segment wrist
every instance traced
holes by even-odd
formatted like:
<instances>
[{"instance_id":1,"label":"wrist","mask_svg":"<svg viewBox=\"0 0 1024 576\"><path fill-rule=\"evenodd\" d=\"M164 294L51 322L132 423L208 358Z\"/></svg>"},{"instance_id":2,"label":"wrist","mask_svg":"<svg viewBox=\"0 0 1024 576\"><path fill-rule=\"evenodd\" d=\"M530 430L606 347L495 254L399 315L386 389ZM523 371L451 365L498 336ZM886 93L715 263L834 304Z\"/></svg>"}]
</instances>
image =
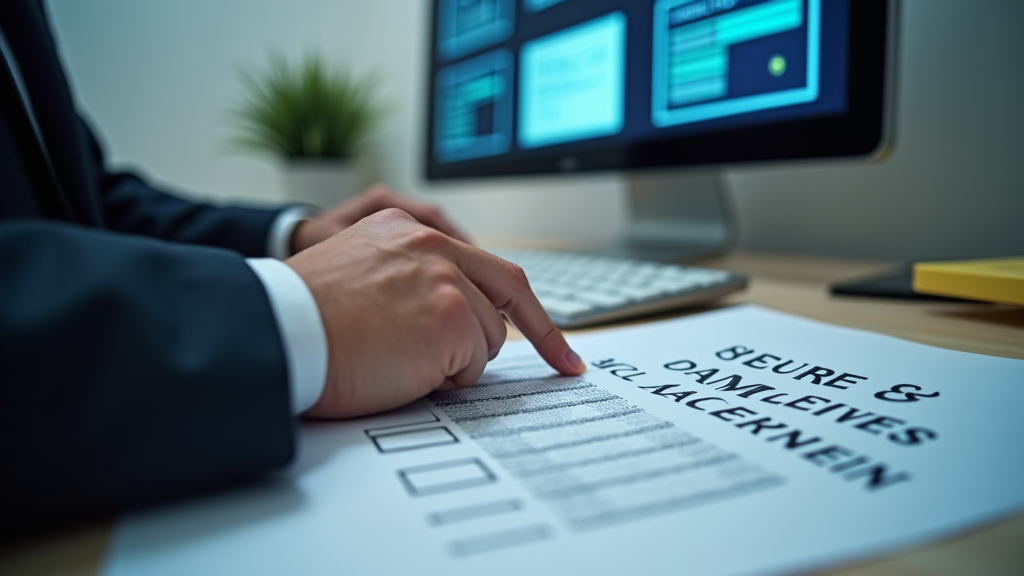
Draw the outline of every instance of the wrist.
<instances>
[{"instance_id":1,"label":"wrist","mask_svg":"<svg viewBox=\"0 0 1024 576\"><path fill-rule=\"evenodd\" d=\"M280 260L284 260L295 253L296 239L295 231L300 223L315 216L316 212L312 208L304 206L292 206L281 210L272 223L268 235L266 252L267 256Z\"/></svg>"},{"instance_id":2,"label":"wrist","mask_svg":"<svg viewBox=\"0 0 1024 576\"><path fill-rule=\"evenodd\" d=\"M290 254L294 255L311 246L315 243L310 241L309 236L311 220L307 219L301 219L294 227L289 243Z\"/></svg>"}]
</instances>

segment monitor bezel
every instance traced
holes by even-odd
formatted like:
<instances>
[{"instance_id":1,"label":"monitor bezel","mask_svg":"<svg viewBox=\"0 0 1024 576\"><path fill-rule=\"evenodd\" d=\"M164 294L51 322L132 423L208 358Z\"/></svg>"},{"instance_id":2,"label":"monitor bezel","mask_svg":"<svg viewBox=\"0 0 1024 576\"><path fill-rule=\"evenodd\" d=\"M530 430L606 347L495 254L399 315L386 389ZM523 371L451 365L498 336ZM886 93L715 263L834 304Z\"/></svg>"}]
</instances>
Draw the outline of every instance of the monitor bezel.
<instances>
[{"instance_id":1,"label":"monitor bezel","mask_svg":"<svg viewBox=\"0 0 1024 576\"><path fill-rule=\"evenodd\" d=\"M846 89L846 108L842 113L795 120L790 120L626 145L618 145L567 154L563 151L535 157L503 159L493 157L448 163L434 161L434 123L435 95L432 76L433 54L428 50L426 90L428 97L424 154L425 176L429 181L585 172L624 171L709 166L876 155L885 146L887 135L887 88L890 63L888 57L891 22L890 0L849 0L848 63ZM432 1L430 47L437 46L439 0Z\"/></svg>"}]
</instances>

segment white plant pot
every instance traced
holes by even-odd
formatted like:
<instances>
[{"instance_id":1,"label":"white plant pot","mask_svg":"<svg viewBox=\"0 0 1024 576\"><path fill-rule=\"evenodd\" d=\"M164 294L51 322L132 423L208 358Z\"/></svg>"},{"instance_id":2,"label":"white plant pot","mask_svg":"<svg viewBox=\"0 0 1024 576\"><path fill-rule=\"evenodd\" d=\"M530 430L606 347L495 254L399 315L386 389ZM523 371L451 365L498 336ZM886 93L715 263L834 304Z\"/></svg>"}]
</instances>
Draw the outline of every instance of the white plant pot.
<instances>
[{"instance_id":1,"label":"white plant pot","mask_svg":"<svg viewBox=\"0 0 1024 576\"><path fill-rule=\"evenodd\" d=\"M328 208L356 194L356 176L354 163L349 160L312 159L288 160L284 168L285 193L288 201L316 206L322 208Z\"/></svg>"}]
</instances>

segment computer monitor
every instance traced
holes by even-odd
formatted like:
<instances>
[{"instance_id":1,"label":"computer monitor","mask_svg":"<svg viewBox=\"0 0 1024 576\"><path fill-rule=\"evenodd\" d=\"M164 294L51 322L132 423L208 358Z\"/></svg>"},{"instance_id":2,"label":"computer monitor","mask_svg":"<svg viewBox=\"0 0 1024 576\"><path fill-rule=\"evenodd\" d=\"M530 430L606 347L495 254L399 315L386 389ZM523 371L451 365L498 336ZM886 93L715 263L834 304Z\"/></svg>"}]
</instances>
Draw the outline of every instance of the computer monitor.
<instances>
[{"instance_id":1,"label":"computer monitor","mask_svg":"<svg viewBox=\"0 0 1024 576\"><path fill-rule=\"evenodd\" d=\"M881 157L889 140L893 3L880 0L434 0L430 51L425 175L432 180L609 170L629 172L633 222L624 239L609 251L648 258L676 260L703 255L729 246L733 233L718 174L721 166L741 163L848 156Z\"/></svg>"}]
</instances>

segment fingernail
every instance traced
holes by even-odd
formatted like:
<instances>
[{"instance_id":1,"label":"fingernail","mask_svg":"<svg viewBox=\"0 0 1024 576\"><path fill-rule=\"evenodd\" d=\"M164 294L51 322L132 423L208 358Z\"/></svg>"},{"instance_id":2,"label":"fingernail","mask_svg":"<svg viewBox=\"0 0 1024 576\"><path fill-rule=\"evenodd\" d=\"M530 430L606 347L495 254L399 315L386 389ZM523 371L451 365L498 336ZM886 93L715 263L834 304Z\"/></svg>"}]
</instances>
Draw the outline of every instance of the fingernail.
<instances>
[{"instance_id":1,"label":"fingernail","mask_svg":"<svg viewBox=\"0 0 1024 576\"><path fill-rule=\"evenodd\" d=\"M586 370L586 366L578 354L573 351L572 349L568 349L565 355L567 360L577 371L581 373Z\"/></svg>"}]
</instances>

